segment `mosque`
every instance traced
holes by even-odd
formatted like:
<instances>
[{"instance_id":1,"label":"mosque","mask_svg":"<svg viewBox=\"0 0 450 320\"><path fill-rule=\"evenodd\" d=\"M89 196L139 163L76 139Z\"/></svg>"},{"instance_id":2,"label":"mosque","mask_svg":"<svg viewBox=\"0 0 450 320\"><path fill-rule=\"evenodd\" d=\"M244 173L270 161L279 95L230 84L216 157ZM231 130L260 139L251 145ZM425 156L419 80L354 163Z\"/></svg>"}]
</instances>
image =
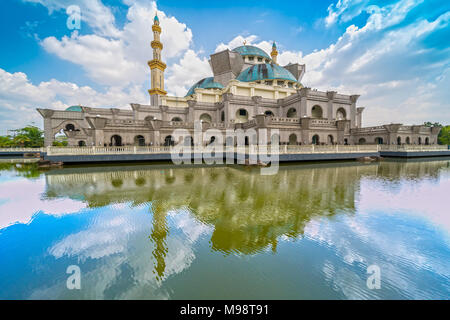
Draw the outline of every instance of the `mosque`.
<instances>
[{"instance_id":1,"label":"mosque","mask_svg":"<svg viewBox=\"0 0 450 320\"><path fill-rule=\"evenodd\" d=\"M300 83L306 71L306 66L294 62L282 67L277 61L278 51L274 42L270 55L257 47L245 44L232 50L227 50L212 54L209 60L213 76L197 81L183 97L168 96L164 86L164 73L166 66L161 57L164 44L160 41L161 27L156 14L152 28L154 39L151 43L154 59L148 62L151 72L150 105L130 103L130 110L114 108L94 108L86 106L71 106L65 110L37 109L44 120L45 146L51 146L55 140L55 135L63 131L67 137L69 146L121 146L125 145L148 146L169 146L175 143L172 134L175 129L185 129L193 133L195 121L201 121L203 129L213 128L222 131L237 129L245 130L266 128L279 130L279 135L276 140L285 145L316 145L393 144L397 145L408 144L437 144L438 128L431 128L421 125L406 126L401 124L389 124L373 127L362 127L362 121L364 108L357 106L359 95L346 95L333 91L324 92L305 87Z\"/></svg>"}]
</instances>

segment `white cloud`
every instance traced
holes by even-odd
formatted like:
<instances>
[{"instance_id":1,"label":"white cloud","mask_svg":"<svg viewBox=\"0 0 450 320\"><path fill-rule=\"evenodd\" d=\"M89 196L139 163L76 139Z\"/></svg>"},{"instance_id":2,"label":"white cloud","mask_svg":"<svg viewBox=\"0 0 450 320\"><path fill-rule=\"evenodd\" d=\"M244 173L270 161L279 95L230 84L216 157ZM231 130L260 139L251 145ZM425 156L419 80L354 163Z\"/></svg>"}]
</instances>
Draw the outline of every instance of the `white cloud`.
<instances>
[{"instance_id":1,"label":"white cloud","mask_svg":"<svg viewBox=\"0 0 450 320\"><path fill-rule=\"evenodd\" d=\"M41 43L45 50L63 59L79 65L86 71L88 76L97 83L103 85L126 86L130 84L141 84L149 78L150 72L146 62L152 59L152 50L149 43L154 39L151 28L156 10L156 3L131 3L127 15L127 21L121 30L116 30L111 36L102 32L97 32L93 34L81 35L76 31L69 37L65 36L61 40L51 36L45 39ZM158 14L162 29L161 40L164 44L163 59L168 59L180 56L188 49L192 41L192 31L184 24L179 22L176 18L167 16L161 10Z\"/></svg>"},{"instance_id":2,"label":"white cloud","mask_svg":"<svg viewBox=\"0 0 450 320\"><path fill-rule=\"evenodd\" d=\"M7 183L0 183L0 230L17 223L27 224L31 223L34 216L38 211L48 215L59 216L78 213L87 206L86 204L69 199L41 199L41 195L46 183L44 177L38 180L22 179L17 179L13 181L7 181ZM23 195L26 195L27 200L23 201Z\"/></svg>"},{"instance_id":3,"label":"white cloud","mask_svg":"<svg viewBox=\"0 0 450 320\"><path fill-rule=\"evenodd\" d=\"M197 53L192 50L187 50L179 62L168 67L166 78L166 86L171 92L177 96L184 96L187 92L187 88L190 88L195 83L203 78L212 76L212 72L209 63L207 59L199 57Z\"/></svg>"},{"instance_id":4,"label":"white cloud","mask_svg":"<svg viewBox=\"0 0 450 320\"><path fill-rule=\"evenodd\" d=\"M63 82L53 79L46 82L42 82L37 85L32 84L26 74L20 72L16 73L10 73L0 68L0 128L17 128L35 121L36 124L41 124L41 117L35 109L38 107L46 108L63 109L69 106L79 104L86 105L92 107L112 106L120 108L129 108L129 103L133 102L140 103L148 103L149 98L142 86L138 85L133 85L126 88L116 87L109 87L103 92L99 92L88 86L79 86L73 83Z\"/></svg>"},{"instance_id":5,"label":"white cloud","mask_svg":"<svg viewBox=\"0 0 450 320\"><path fill-rule=\"evenodd\" d=\"M306 73L302 81L305 86L326 90L334 90L346 94L362 94L358 104L367 108L364 114L364 125L377 125L383 123L398 122L408 124L429 121L450 122L449 106L450 94L448 89L450 82L450 55L424 46L422 40L434 33L449 27L450 13L448 12L432 20L422 19L406 23L401 28L397 25L403 22L408 13L423 1L402 0L384 7L366 6L366 1L349 1L343 0L331 7L339 16L346 16L339 21L349 21L350 17L358 15L363 9L370 13L366 25L360 28L354 25L348 26L344 34L328 47L305 55L300 52L285 50L283 44L278 45L280 65L297 62L306 64ZM246 40L270 53L269 41L259 41L256 35L246 36ZM231 48L243 41L244 37L238 36L227 44L220 44L217 49ZM340 7L340 11L334 10Z\"/></svg>"}]
</instances>

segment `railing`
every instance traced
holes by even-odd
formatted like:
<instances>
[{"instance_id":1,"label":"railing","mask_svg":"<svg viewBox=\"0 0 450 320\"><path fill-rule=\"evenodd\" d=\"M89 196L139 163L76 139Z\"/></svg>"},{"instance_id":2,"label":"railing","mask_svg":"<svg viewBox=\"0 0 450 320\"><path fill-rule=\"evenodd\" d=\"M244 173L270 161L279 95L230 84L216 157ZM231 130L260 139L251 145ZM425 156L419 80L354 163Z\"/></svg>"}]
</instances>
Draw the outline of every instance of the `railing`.
<instances>
[{"instance_id":1,"label":"railing","mask_svg":"<svg viewBox=\"0 0 450 320\"><path fill-rule=\"evenodd\" d=\"M417 152L448 151L450 146L442 145L350 145L280 145L278 148L280 154L325 153L349 153L372 152L386 151L397 152ZM7 153L23 152L24 153L40 153L45 152L49 155L93 155L116 154L159 154L170 153L174 147L162 146L149 146L145 147L133 146L109 147L94 147L57 147L35 148L0 148L0 152ZM256 152L266 150L269 152L275 147L268 145L269 146L235 147L224 147L223 152ZM211 152L211 149L203 146L197 146L192 151L201 153L206 152Z\"/></svg>"},{"instance_id":2,"label":"railing","mask_svg":"<svg viewBox=\"0 0 450 320\"><path fill-rule=\"evenodd\" d=\"M16 147L12 147L10 148L0 148L0 152L8 152L13 153L18 152L23 153L21 152L30 153L35 153L44 152L45 150L45 148L28 148Z\"/></svg>"},{"instance_id":3,"label":"railing","mask_svg":"<svg viewBox=\"0 0 450 320\"><path fill-rule=\"evenodd\" d=\"M422 152L443 151L447 151L449 150L449 146L445 145L380 145L380 151L407 152L415 152L419 151Z\"/></svg>"}]
</instances>

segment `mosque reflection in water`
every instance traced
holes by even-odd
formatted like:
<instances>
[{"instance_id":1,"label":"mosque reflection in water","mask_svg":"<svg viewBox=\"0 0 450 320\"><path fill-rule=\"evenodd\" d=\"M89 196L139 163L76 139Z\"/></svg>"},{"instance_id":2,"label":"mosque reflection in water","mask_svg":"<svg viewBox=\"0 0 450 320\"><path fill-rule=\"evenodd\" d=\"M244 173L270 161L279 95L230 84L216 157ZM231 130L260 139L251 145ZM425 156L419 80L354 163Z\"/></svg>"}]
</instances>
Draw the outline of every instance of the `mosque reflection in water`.
<instances>
[{"instance_id":1,"label":"mosque reflection in water","mask_svg":"<svg viewBox=\"0 0 450 320\"><path fill-rule=\"evenodd\" d=\"M385 162L370 164L338 163L290 165L281 167L279 174L275 176L262 176L257 169L248 169L241 167L177 167L165 165L70 167L45 173L46 189L44 195L45 199L68 198L84 201L90 208L103 207L119 203L130 203L130 207L148 206L152 212L152 226L148 239L153 243L154 271L158 279L163 279L166 271L167 239L169 235L168 213L179 210L188 210L198 222L213 228L209 244L212 250L226 254L236 254L251 255L269 250L275 253L280 237L295 239L302 238L307 223L317 217L332 217L338 214L354 215L361 180L366 178L387 180L393 183L400 179L418 180L424 177L428 179L437 179L441 169L448 166L448 160L423 162Z\"/></svg>"}]
</instances>

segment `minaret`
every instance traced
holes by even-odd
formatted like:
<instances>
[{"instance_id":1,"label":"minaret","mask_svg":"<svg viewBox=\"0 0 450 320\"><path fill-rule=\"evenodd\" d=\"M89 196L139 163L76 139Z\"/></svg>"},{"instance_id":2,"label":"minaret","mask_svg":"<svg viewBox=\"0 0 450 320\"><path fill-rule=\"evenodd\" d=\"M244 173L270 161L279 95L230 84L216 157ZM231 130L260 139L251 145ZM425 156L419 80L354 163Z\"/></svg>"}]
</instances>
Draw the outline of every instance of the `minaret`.
<instances>
[{"instance_id":1,"label":"minaret","mask_svg":"<svg viewBox=\"0 0 450 320\"><path fill-rule=\"evenodd\" d=\"M277 49L276 44L277 43L273 42L272 51L271 53L272 61L274 64L277 64L277 59L278 53Z\"/></svg>"},{"instance_id":2,"label":"minaret","mask_svg":"<svg viewBox=\"0 0 450 320\"><path fill-rule=\"evenodd\" d=\"M154 25L153 23L152 28L154 39L151 43L151 46L153 50L153 60L149 61L148 64L151 70L151 88L149 92L151 100L151 105L156 106L160 106L160 96L164 96L168 93L164 89L164 72L166 65L161 59L161 52L163 48L163 45L160 40L161 28L159 24L159 19L156 12L154 19Z\"/></svg>"}]
</instances>

